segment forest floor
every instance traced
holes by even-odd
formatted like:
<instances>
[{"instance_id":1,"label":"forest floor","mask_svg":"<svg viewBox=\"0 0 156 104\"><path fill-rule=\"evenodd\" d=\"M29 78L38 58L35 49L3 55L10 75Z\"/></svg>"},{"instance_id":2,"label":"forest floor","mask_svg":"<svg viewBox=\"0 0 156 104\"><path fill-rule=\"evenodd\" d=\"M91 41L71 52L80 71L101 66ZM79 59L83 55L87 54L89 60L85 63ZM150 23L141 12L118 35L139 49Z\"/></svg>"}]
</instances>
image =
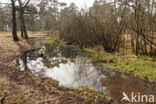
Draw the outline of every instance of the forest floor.
<instances>
[{"instance_id":1,"label":"forest floor","mask_svg":"<svg viewBox=\"0 0 156 104\"><path fill-rule=\"evenodd\" d=\"M59 85L57 81L47 78L39 78L32 74L31 72L27 71L23 72L18 69L18 68L13 62L23 51L35 49L40 48L40 46L33 46L29 44L28 40L24 40L24 39L20 38L20 41L16 42L12 41L12 38L11 33L3 32L1 32L0 35L0 101L2 104L4 99L4 104L56 104L111 104L112 100L108 97L104 95L100 92L94 91L86 87L80 89L80 88L76 89L72 88L67 88L60 86ZM38 38L46 37L43 35L36 35L40 33L29 33L30 38L29 40L40 39Z\"/></svg>"}]
</instances>

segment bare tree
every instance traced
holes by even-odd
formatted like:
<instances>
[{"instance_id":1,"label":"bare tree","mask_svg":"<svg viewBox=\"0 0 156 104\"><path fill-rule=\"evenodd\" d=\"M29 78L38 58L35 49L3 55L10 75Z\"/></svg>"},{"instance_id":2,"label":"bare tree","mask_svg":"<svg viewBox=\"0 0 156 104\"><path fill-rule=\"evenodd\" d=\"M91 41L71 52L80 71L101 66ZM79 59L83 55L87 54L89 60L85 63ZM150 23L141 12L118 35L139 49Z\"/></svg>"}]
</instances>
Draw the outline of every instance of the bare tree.
<instances>
[{"instance_id":1,"label":"bare tree","mask_svg":"<svg viewBox=\"0 0 156 104\"><path fill-rule=\"evenodd\" d=\"M17 34L16 21L16 9L15 4L16 0L11 0L12 10L12 23L13 27L12 32L13 39L14 41L18 41L19 40Z\"/></svg>"},{"instance_id":2,"label":"bare tree","mask_svg":"<svg viewBox=\"0 0 156 104\"><path fill-rule=\"evenodd\" d=\"M21 30L21 36L26 39L28 39L28 36L25 22L24 16L24 12L26 8L30 1L31 0L27 0L24 5L23 2L20 0L18 0L20 10L19 8L19 13L20 17L19 15L20 20Z\"/></svg>"}]
</instances>

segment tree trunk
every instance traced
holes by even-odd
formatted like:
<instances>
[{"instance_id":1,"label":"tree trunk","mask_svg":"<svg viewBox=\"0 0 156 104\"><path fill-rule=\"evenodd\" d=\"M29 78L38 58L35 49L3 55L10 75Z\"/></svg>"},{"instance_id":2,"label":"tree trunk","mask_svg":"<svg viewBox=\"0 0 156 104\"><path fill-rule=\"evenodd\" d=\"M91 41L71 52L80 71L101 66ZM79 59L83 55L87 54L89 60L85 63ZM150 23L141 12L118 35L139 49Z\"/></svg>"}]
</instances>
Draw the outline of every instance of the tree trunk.
<instances>
[{"instance_id":1,"label":"tree trunk","mask_svg":"<svg viewBox=\"0 0 156 104\"><path fill-rule=\"evenodd\" d=\"M132 52L135 53L134 44L134 34L132 34L131 37L131 44Z\"/></svg>"},{"instance_id":2,"label":"tree trunk","mask_svg":"<svg viewBox=\"0 0 156 104\"><path fill-rule=\"evenodd\" d=\"M21 0L18 0L20 9L19 10L20 16L21 20L20 18L21 26L21 31L23 32L25 40L26 39L28 39L29 38L27 32L24 18L24 14L25 8L30 1L31 0L28 0L25 6L22 6L22 4ZM22 34L21 33L21 35L22 35Z\"/></svg>"},{"instance_id":3,"label":"tree trunk","mask_svg":"<svg viewBox=\"0 0 156 104\"><path fill-rule=\"evenodd\" d=\"M26 26L24 18L24 10L21 10L21 17L23 29L24 34L24 38L27 39L29 38L27 33Z\"/></svg>"},{"instance_id":4,"label":"tree trunk","mask_svg":"<svg viewBox=\"0 0 156 104\"><path fill-rule=\"evenodd\" d=\"M16 14L15 1L13 0L11 0L12 4L11 3L12 7L12 33L13 39L14 41L18 41L19 40L17 35L16 22Z\"/></svg>"},{"instance_id":5,"label":"tree trunk","mask_svg":"<svg viewBox=\"0 0 156 104\"><path fill-rule=\"evenodd\" d=\"M25 38L24 35L23 27L21 23L21 37Z\"/></svg>"},{"instance_id":6,"label":"tree trunk","mask_svg":"<svg viewBox=\"0 0 156 104\"><path fill-rule=\"evenodd\" d=\"M139 49L139 43L138 38L139 40L138 32L136 35L136 54L138 57Z\"/></svg>"},{"instance_id":7,"label":"tree trunk","mask_svg":"<svg viewBox=\"0 0 156 104\"><path fill-rule=\"evenodd\" d=\"M21 33L21 37L25 38L24 35L23 27L22 22L22 16L20 15L22 15L20 11L19 12L19 17L20 25Z\"/></svg>"}]
</instances>

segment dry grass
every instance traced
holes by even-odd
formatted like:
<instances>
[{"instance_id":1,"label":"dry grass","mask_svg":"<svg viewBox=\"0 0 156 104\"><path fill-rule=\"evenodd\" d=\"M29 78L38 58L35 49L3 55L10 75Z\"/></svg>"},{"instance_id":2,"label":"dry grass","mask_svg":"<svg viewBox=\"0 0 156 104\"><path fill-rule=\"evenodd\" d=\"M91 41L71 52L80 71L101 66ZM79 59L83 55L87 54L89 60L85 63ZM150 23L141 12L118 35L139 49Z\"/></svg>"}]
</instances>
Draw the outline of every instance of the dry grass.
<instances>
[{"instance_id":1,"label":"dry grass","mask_svg":"<svg viewBox=\"0 0 156 104\"><path fill-rule=\"evenodd\" d=\"M20 35L18 32L19 40L21 41L15 42L14 42L12 38L12 34L9 32L0 32L0 51L1 55L0 53L0 58L5 57L15 56L16 55L14 54L19 55L21 51L21 48L25 49L29 49L28 50L32 48L31 44L28 43L28 40L26 40L20 37ZM30 39L43 37L43 35L38 34L40 33L28 32ZM34 46L33 48L35 48Z\"/></svg>"},{"instance_id":2,"label":"dry grass","mask_svg":"<svg viewBox=\"0 0 156 104\"><path fill-rule=\"evenodd\" d=\"M48 35L54 40L59 40L60 32L58 31L52 31L54 32L49 32Z\"/></svg>"},{"instance_id":3,"label":"dry grass","mask_svg":"<svg viewBox=\"0 0 156 104\"><path fill-rule=\"evenodd\" d=\"M59 96L53 94L49 94L44 92L44 93L37 89L38 88L34 88L30 85L26 84L20 84L13 80L11 80L6 76L0 76L0 99L1 99L5 97L4 104L36 104L38 102L42 102L46 100L46 99L54 99L55 103L57 100L59 103ZM56 99L53 98L58 98Z\"/></svg>"}]
</instances>

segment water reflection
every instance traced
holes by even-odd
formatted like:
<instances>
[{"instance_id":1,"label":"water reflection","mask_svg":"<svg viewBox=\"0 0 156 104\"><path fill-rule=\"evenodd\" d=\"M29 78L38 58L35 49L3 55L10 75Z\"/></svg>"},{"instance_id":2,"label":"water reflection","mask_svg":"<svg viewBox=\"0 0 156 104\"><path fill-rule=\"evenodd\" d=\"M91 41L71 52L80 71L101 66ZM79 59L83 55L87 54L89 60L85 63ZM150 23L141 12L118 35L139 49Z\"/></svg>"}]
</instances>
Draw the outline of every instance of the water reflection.
<instances>
[{"instance_id":1,"label":"water reflection","mask_svg":"<svg viewBox=\"0 0 156 104\"><path fill-rule=\"evenodd\" d=\"M23 53L22 57L18 60L19 62L20 69L23 70L27 68L33 72L36 76L41 77L50 77L54 79L59 81L60 85L61 85L69 87L76 87L87 86L94 89L99 90L105 93L105 94L109 94L119 101L123 97L122 93L125 92L129 94L132 92L136 93L140 92L142 94L151 94L156 95L156 83L150 83L152 82L142 80L132 75L111 70L103 67L99 65L94 65L91 60L83 58L83 53L76 50L70 47L63 47L57 46L45 45L46 49L42 51L44 51L42 57L40 54L40 50L35 52Z\"/></svg>"}]
</instances>

